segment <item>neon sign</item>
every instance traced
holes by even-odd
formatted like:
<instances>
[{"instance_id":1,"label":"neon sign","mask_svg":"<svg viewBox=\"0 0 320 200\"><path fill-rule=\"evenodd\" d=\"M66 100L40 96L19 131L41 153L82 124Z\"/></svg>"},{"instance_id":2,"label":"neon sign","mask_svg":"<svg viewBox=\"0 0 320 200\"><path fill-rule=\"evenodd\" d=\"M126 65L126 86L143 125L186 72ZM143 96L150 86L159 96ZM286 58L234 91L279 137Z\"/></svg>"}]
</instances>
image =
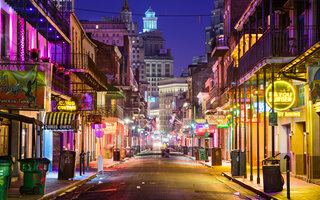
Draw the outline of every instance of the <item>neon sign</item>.
<instances>
[{"instance_id":1,"label":"neon sign","mask_svg":"<svg viewBox=\"0 0 320 200\"><path fill-rule=\"evenodd\" d=\"M60 111L76 111L77 109L75 101L59 101L57 105L57 109Z\"/></svg>"},{"instance_id":2,"label":"neon sign","mask_svg":"<svg viewBox=\"0 0 320 200\"><path fill-rule=\"evenodd\" d=\"M279 111L283 111L287 110L293 106L295 102L296 94L293 86L289 83L285 81L275 81L274 84L274 109ZM269 106L272 107L272 84L271 84L267 87L266 92L266 101Z\"/></svg>"}]
</instances>

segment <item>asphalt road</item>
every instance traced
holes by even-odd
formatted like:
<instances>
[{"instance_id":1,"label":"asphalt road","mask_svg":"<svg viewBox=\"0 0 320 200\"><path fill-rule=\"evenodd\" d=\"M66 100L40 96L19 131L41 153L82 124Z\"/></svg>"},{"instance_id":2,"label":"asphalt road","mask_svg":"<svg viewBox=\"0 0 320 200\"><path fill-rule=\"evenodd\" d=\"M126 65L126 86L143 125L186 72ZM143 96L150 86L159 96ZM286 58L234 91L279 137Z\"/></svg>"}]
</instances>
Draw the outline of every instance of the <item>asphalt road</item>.
<instances>
[{"instance_id":1,"label":"asphalt road","mask_svg":"<svg viewBox=\"0 0 320 200\"><path fill-rule=\"evenodd\" d=\"M182 200L193 199L201 200L210 199L262 199L250 191L245 189L238 185L221 176L221 169L211 169L203 166L182 156L178 157L162 158L159 156L141 156L129 160L107 171L86 184L71 192L58 197L57 199L77 199L81 200L90 199L95 200L99 199L118 200L129 200L133 199L138 200L145 200L149 199L156 200L171 200L184 199Z\"/></svg>"}]
</instances>

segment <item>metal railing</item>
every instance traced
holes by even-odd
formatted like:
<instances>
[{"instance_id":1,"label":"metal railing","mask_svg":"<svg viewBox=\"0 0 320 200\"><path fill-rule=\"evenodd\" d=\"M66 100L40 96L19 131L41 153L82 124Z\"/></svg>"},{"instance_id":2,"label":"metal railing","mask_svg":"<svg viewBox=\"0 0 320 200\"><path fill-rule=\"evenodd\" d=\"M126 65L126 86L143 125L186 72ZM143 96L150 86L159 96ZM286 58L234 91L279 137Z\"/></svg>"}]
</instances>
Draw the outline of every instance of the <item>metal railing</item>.
<instances>
[{"instance_id":1,"label":"metal railing","mask_svg":"<svg viewBox=\"0 0 320 200\"><path fill-rule=\"evenodd\" d=\"M39 5L42 9L51 19L66 35L67 36L69 36L69 23L58 9L54 3L50 0L32 0L35 2Z\"/></svg>"},{"instance_id":2,"label":"metal railing","mask_svg":"<svg viewBox=\"0 0 320 200\"><path fill-rule=\"evenodd\" d=\"M27 9L30 9L30 7L33 7L32 2L36 3L57 26L64 32L66 36L69 36L69 24L62 14L51 0L5 0L5 2L15 9L15 11L19 13L19 15L24 16L25 10L25 4ZM34 16L27 13L26 18L29 22L34 21Z\"/></svg>"},{"instance_id":3,"label":"metal railing","mask_svg":"<svg viewBox=\"0 0 320 200\"><path fill-rule=\"evenodd\" d=\"M79 69L84 70L84 72L87 70L91 72L94 76L94 78L98 80L101 84L106 85L107 85L108 81L108 80L104 73L102 72L97 68L95 63L90 56L86 54L76 53L69 53L61 54L53 53L51 57L52 62L56 62L57 64L62 66L67 69Z\"/></svg>"},{"instance_id":4,"label":"metal railing","mask_svg":"<svg viewBox=\"0 0 320 200\"><path fill-rule=\"evenodd\" d=\"M104 117L116 117L121 119L125 118L122 116L124 116L124 112L122 107L118 105L114 105L116 106L97 106L97 110L96 111L92 111L91 114L98 114Z\"/></svg>"},{"instance_id":5,"label":"metal railing","mask_svg":"<svg viewBox=\"0 0 320 200\"><path fill-rule=\"evenodd\" d=\"M289 28L285 29L268 29L262 36L239 60L239 76L240 78L244 76L253 69L253 67L266 58L275 57L295 57L299 55L310 48L314 44L319 41L320 37L320 28L307 26L302 29Z\"/></svg>"},{"instance_id":6,"label":"metal railing","mask_svg":"<svg viewBox=\"0 0 320 200\"><path fill-rule=\"evenodd\" d=\"M52 90L56 91L62 94L69 96L71 96L71 92L70 79L62 76L60 76L55 73L53 73L52 76Z\"/></svg>"}]
</instances>

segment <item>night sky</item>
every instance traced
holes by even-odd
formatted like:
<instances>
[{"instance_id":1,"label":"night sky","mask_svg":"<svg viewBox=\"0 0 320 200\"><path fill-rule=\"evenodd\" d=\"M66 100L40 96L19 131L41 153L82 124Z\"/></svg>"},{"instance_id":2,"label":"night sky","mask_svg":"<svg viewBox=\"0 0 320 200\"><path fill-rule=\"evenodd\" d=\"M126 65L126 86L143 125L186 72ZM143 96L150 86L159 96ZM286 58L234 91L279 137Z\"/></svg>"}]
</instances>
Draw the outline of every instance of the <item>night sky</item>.
<instances>
[{"instance_id":1,"label":"night sky","mask_svg":"<svg viewBox=\"0 0 320 200\"><path fill-rule=\"evenodd\" d=\"M210 25L210 17L208 16L197 17L193 16L181 17L163 16L159 17L158 15L209 15L211 10L213 9L213 0L128 0L130 10L134 16L133 17L133 21L138 23L138 29L141 33L143 28L142 21L142 16L135 16L135 14L143 15L150 5L155 12L158 19L158 29L161 30L166 41L166 48L171 48L172 54L175 60L175 76L180 76L181 70L191 64L193 55L194 56L204 55L205 51L205 27ZM75 2L76 13L79 19L100 20L102 16L109 17L113 16L118 18L118 14L108 14L96 12L90 12L78 10L76 9L89 9L108 12L120 12L123 4L123 0L76 0Z\"/></svg>"}]
</instances>

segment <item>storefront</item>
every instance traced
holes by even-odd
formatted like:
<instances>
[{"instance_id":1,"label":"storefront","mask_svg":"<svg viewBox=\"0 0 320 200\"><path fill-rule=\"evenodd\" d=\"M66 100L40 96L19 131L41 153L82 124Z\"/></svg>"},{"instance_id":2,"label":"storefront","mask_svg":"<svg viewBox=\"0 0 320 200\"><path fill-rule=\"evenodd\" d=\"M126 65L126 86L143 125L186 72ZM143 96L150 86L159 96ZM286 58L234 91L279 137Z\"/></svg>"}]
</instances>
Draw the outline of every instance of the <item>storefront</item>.
<instances>
[{"instance_id":1,"label":"storefront","mask_svg":"<svg viewBox=\"0 0 320 200\"><path fill-rule=\"evenodd\" d=\"M43 130L44 136L44 157L48 158L51 162L50 171L54 170L58 170L59 165L60 151L67 150L78 151L79 144L75 143L79 140L81 129L80 117L78 113L64 112L47 112L45 115L43 122L44 122L44 126Z\"/></svg>"},{"instance_id":2,"label":"storefront","mask_svg":"<svg viewBox=\"0 0 320 200\"><path fill-rule=\"evenodd\" d=\"M124 150L126 143L125 138L127 137L128 133L126 126L123 121L117 118L106 118L102 117L102 123L100 124L92 124L92 130L95 134L96 136L100 134L102 136L96 144L96 150L97 154L103 156L104 159L112 159L113 157L113 151L116 150L120 150L121 154L121 156L124 156Z\"/></svg>"}]
</instances>

